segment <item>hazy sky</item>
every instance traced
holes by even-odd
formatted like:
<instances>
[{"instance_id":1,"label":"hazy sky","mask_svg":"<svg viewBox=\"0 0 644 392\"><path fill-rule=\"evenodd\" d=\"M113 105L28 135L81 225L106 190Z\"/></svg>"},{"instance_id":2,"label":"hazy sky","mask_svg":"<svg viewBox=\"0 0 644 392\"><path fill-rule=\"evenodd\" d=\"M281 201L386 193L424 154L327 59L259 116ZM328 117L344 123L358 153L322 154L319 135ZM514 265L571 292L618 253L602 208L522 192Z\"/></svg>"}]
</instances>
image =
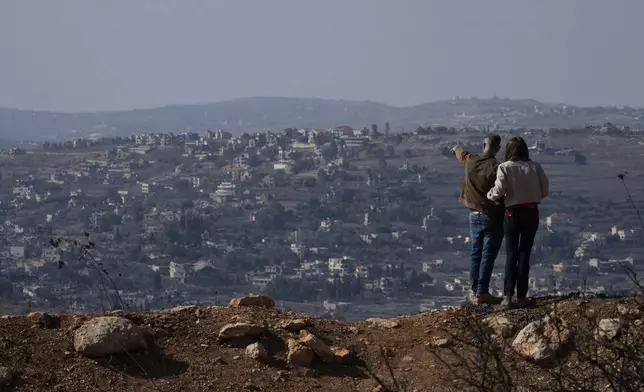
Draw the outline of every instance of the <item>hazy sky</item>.
<instances>
[{"instance_id":1,"label":"hazy sky","mask_svg":"<svg viewBox=\"0 0 644 392\"><path fill-rule=\"evenodd\" d=\"M203 103L252 96L297 96L375 100L400 106L460 96L527 98L584 105L617 104L644 106L644 0L173 0L0 0L0 107L9 107L72 111L126 109L181 103Z\"/></svg>"}]
</instances>

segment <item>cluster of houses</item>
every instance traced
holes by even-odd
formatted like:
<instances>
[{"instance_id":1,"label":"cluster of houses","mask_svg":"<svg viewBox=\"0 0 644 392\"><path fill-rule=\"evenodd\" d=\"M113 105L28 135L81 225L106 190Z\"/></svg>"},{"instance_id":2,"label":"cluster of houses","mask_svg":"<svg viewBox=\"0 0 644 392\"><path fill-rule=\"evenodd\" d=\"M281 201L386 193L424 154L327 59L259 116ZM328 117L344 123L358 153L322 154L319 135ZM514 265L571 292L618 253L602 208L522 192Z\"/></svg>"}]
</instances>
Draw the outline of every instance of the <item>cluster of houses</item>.
<instances>
[{"instance_id":1,"label":"cluster of houses","mask_svg":"<svg viewBox=\"0 0 644 392\"><path fill-rule=\"evenodd\" d=\"M142 134L120 140L104 150L100 157L80 158L64 169L44 167L39 172L17 180L1 206L5 211L5 220L0 226L4 247L0 253L2 277L20 272L34 278L19 288L27 297L36 298L41 287L50 287L56 295L77 297L73 284L56 285L52 272L46 269L64 260L64 254L47 243L53 227L68 228L80 222L67 222L64 217L67 209L87 212L88 228L112 241L118 235L125 237L123 249L130 239L142 235L148 240L165 231L168 223L188 222L192 219L208 218L207 211L222 205L267 204L269 191L279 179L277 172L292 176L301 160L308 159L315 163L310 175L320 169L327 175L333 175L346 165L341 155L327 156L324 149L332 142L342 149L361 148L375 141L375 132L366 128L356 129L345 125L329 129L292 129L282 133L267 132L249 135L234 136L222 130L208 131L203 135L191 132L179 134ZM185 285L197 280L219 279L262 292L278 279L315 281L331 285L348 282L358 286L362 292L391 297L406 291L410 281L414 280L424 293L460 297L470 290L468 271L454 271L450 266L464 263L470 243L469 236L450 231L431 208L429 214L418 217L418 226L424 231L444 241L445 249L440 255L424 256L424 260L400 265L367 262L346 256L322 257L325 252L308 248L296 240L289 248L297 255L312 254L317 256L304 258L296 268L287 268L283 265L268 265L256 271L220 272L215 262L206 258L188 261L143 247L150 269L171 281ZM609 239L628 245L642 238L642 230L614 227L607 233L585 231L566 214L556 213L544 218L539 236L564 233L581 241L569 261L538 267L530 282L533 292L549 290L572 291L583 285L580 271L600 276L614 272L620 265L637 263L633 258L609 260L600 256ZM192 201L190 210L154 207L142 212L142 219L137 224L132 208L157 195L177 195L177 179L193 191L205 195ZM377 245L378 241L403 241L409 233L405 230L379 231L368 229L379 207L373 206L365 213L359 237L366 246ZM169 162L174 171L155 173L155 151L172 151L182 158L181 162ZM136 291L124 291L119 294L143 308L158 300L158 296ZM330 219L322 219L316 229L320 232L334 231L344 223ZM215 248L224 253L230 250L217 243L206 233L202 233L202 246ZM405 162L400 169L414 174L411 181L424 181L413 165ZM369 174L365 186L375 186L383 181L380 174ZM502 276L495 273L491 286L498 291L502 285ZM105 199L92 208L86 200ZM108 187L114 191L106 199L104 190ZM533 148L541 152L545 147L538 143ZM257 218L254 211L247 219L252 222ZM292 181L305 180L307 176L299 176ZM53 198L61 199L63 203L51 203ZM326 197L336 192L331 186ZM80 307L83 300L71 301ZM263 190L255 193L249 192L251 188ZM409 248L410 253L422 250ZM49 204L57 207L48 211ZM105 223L116 216L113 223ZM89 276L89 269L81 272Z\"/></svg>"}]
</instances>

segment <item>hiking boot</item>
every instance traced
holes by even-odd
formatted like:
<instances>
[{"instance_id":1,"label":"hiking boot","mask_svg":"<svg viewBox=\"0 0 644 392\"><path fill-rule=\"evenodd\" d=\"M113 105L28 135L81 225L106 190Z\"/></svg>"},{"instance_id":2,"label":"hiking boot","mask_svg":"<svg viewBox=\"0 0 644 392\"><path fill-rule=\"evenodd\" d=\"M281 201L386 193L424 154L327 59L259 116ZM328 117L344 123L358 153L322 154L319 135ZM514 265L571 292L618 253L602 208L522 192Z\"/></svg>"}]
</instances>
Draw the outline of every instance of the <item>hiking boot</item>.
<instances>
[{"instance_id":1,"label":"hiking boot","mask_svg":"<svg viewBox=\"0 0 644 392\"><path fill-rule=\"evenodd\" d=\"M476 304L499 304L501 301L501 299L493 296L487 292L483 292L485 293L481 293L476 296Z\"/></svg>"},{"instance_id":2,"label":"hiking boot","mask_svg":"<svg viewBox=\"0 0 644 392\"><path fill-rule=\"evenodd\" d=\"M501 306L508 309L511 309L513 306L512 297L514 296L507 295L503 297L503 301L501 302Z\"/></svg>"},{"instance_id":3,"label":"hiking boot","mask_svg":"<svg viewBox=\"0 0 644 392\"><path fill-rule=\"evenodd\" d=\"M529 298L524 297L522 298L518 298L516 303L516 307L519 308L523 308L530 307L534 305L535 305L535 301L533 299L529 299Z\"/></svg>"}]
</instances>

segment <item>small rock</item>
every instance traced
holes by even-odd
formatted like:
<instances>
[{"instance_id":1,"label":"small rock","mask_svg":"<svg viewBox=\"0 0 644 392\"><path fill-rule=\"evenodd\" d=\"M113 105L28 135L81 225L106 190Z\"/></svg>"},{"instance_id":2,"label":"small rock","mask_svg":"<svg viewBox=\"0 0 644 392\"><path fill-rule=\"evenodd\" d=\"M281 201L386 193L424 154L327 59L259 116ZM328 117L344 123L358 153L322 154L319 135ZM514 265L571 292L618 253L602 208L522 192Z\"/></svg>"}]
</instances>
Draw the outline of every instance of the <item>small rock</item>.
<instances>
[{"instance_id":1,"label":"small rock","mask_svg":"<svg viewBox=\"0 0 644 392\"><path fill-rule=\"evenodd\" d=\"M192 310L196 309L198 307L195 305L182 305L180 306L176 306L171 309L170 310L171 313L178 313L183 311Z\"/></svg>"},{"instance_id":2,"label":"small rock","mask_svg":"<svg viewBox=\"0 0 644 392\"><path fill-rule=\"evenodd\" d=\"M561 347L567 342L570 337L570 332L564 321L547 315L543 319L531 322L518 333L512 344L513 349L519 354L536 361L547 361L555 358Z\"/></svg>"},{"instance_id":3,"label":"small rock","mask_svg":"<svg viewBox=\"0 0 644 392\"><path fill-rule=\"evenodd\" d=\"M412 362L414 361L412 360L414 360L412 356L405 356L401 359L402 363L408 364Z\"/></svg>"},{"instance_id":4,"label":"small rock","mask_svg":"<svg viewBox=\"0 0 644 392\"><path fill-rule=\"evenodd\" d=\"M331 349L334 355L334 361L338 362L339 363L347 364L353 362L354 358L354 355L349 349L340 347L331 347Z\"/></svg>"},{"instance_id":5,"label":"small rock","mask_svg":"<svg viewBox=\"0 0 644 392\"><path fill-rule=\"evenodd\" d=\"M357 327L351 326L353 327L349 327L348 329L351 333L356 334L356 335L360 333L360 331Z\"/></svg>"},{"instance_id":6,"label":"small rock","mask_svg":"<svg viewBox=\"0 0 644 392\"><path fill-rule=\"evenodd\" d=\"M287 330L291 332L298 333L308 325L308 321L303 319L295 319L291 320L285 320L279 323L278 323L277 327L283 329Z\"/></svg>"},{"instance_id":7,"label":"small rock","mask_svg":"<svg viewBox=\"0 0 644 392\"><path fill-rule=\"evenodd\" d=\"M370 318L366 320L366 321L371 324L377 326L391 329L400 327L400 323L393 319L374 318Z\"/></svg>"},{"instance_id":8,"label":"small rock","mask_svg":"<svg viewBox=\"0 0 644 392\"><path fill-rule=\"evenodd\" d=\"M442 337L434 336L431 341L430 344L431 346L440 348L445 347L447 347L450 343L449 339L447 338Z\"/></svg>"},{"instance_id":9,"label":"small rock","mask_svg":"<svg viewBox=\"0 0 644 392\"><path fill-rule=\"evenodd\" d=\"M122 309L115 309L117 310L113 310L107 313L110 315L114 315L114 316L126 314L125 313Z\"/></svg>"},{"instance_id":10,"label":"small rock","mask_svg":"<svg viewBox=\"0 0 644 392\"><path fill-rule=\"evenodd\" d=\"M278 371L274 379L275 382L285 382L288 377L288 373L284 371Z\"/></svg>"},{"instance_id":11,"label":"small rock","mask_svg":"<svg viewBox=\"0 0 644 392\"><path fill-rule=\"evenodd\" d=\"M49 329L57 328L59 324L59 321L57 317L52 316L47 313L43 312L32 312L27 315L27 318L31 321L36 325Z\"/></svg>"},{"instance_id":12,"label":"small rock","mask_svg":"<svg viewBox=\"0 0 644 392\"><path fill-rule=\"evenodd\" d=\"M333 362L334 358L335 358L334 354L331 350L321 339L305 330L301 330L300 333L300 341L305 344L313 350L318 357L324 362Z\"/></svg>"},{"instance_id":13,"label":"small rock","mask_svg":"<svg viewBox=\"0 0 644 392\"><path fill-rule=\"evenodd\" d=\"M636 320L635 322L634 320L634 325L638 327L641 327L644 323L644 321L642 320Z\"/></svg>"},{"instance_id":14,"label":"small rock","mask_svg":"<svg viewBox=\"0 0 644 392\"><path fill-rule=\"evenodd\" d=\"M225 364L225 363L224 359L220 356L214 358L214 362L220 364Z\"/></svg>"},{"instance_id":15,"label":"small rock","mask_svg":"<svg viewBox=\"0 0 644 392\"><path fill-rule=\"evenodd\" d=\"M97 317L84 323L82 327L77 330L74 337L74 347L76 351L88 357L101 357L112 354L131 352L147 349L148 345L145 336L140 328L127 319L113 316L107 316L103 317Z\"/></svg>"},{"instance_id":16,"label":"small rock","mask_svg":"<svg viewBox=\"0 0 644 392\"><path fill-rule=\"evenodd\" d=\"M513 336L516 332L516 327L507 317L500 315L502 316L495 316L489 317L483 320L483 323L485 323L491 331L493 335L504 338L509 338Z\"/></svg>"},{"instance_id":17,"label":"small rock","mask_svg":"<svg viewBox=\"0 0 644 392\"><path fill-rule=\"evenodd\" d=\"M634 308L630 308L622 304L619 304L617 308L618 308L618 311L622 316L635 318L639 317L641 313L640 309Z\"/></svg>"},{"instance_id":18,"label":"small rock","mask_svg":"<svg viewBox=\"0 0 644 392\"><path fill-rule=\"evenodd\" d=\"M378 385L372 389L372 392L385 392L386 390L387 389L380 385Z\"/></svg>"},{"instance_id":19,"label":"small rock","mask_svg":"<svg viewBox=\"0 0 644 392\"><path fill-rule=\"evenodd\" d=\"M245 352L246 356L252 359L258 360L265 359L268 357L267 352L265 348L262 344L258 343L254 343L247 346Z\"/></svg>"},{"instance_id":20,"label":"small rock","mask_svg":"<svg viewBox=\"0 0 644 392\"><path fill-rule=\"evenodd\" d=\"M259 336L266 331L266 327L261 325L245 323L226 324L220 331L219 334L219 339L223 340L239 338L251 338Z\"/></svg>"},{"instance_id":21,"label":"small rock","mask_svg":"<svg viewBox=\"0 0 644 392\"><path fill-rule=\"evenodd\" d=\"M270 308L274 308L275 304L274 300L270 297L266 296L246 296L248 297L235 298L230 301L228 306L231 307L259 306L264 307Z\"/></svg>"},{"instance_id":22,"label":"small rock","mask_svg":"<svg viewBox=\"0 0 644 392\"><path fill-rule=\"evenodd\" d=\"M13 375L9 368L5 367L0 367L0 386L7 386L11 385L11 384L13 380Z\"/></svg>"},{"instance_id":23,"label":"small rock","mask_svg":"<svg viewBox=\"0 0 644 392\"><path fill-rule=\"evenodd\" d=\"M15 317L15 316L8 315L4 315L0 317L0 319L5 320L11 319Z\"/></svg>"},{"instance_id":24,"label":"small rock","mask_svg":"<svg viewBox=\"0 0 644 392\"><path fill-rule=\"evenodd\" d=\"M604 319L600 320L596 329L595 334L595 339L598 340L604 339L609 340L616 338L619 334L623 325L620 319L615 318L613 319Z\"/></svg>"},{"instance_id":25,"label":"small rock","mask_svg":"<svg viewBox=\"0 0 644 392\"><path fill-rule=\"evenodd\" d=\"M242 357L238 355L237 356L233 356L233 360L238 360Z\"/></svg>"},{"instance_id":26,"label":"small rock","mask_svg":"<svg viewBox=\"0 0 644 392\"><path fill-rule=\"evenodd\" d=\"M288 347L287 358L290 363L297 366L305 367L309 367L314 359L315 355L314 351L309 347L298 341L294 339L288 339L287 344Z\"/></svg>"}]
</instances>

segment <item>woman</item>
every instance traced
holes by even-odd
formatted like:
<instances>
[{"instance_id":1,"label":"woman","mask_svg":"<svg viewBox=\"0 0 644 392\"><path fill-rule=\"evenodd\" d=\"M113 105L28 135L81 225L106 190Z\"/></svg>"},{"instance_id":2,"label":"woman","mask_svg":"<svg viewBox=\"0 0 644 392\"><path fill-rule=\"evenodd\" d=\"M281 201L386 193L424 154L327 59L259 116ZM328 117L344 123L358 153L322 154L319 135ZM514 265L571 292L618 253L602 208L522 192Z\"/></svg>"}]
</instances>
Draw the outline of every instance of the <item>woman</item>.
<instances>
[{"instance_id":1,"label":"woman","mask_svg":"<svg viewBox=\"0 0 644 392\"><path fill-rule=\"evenodd\" d=\"M521 308L531 305L532 301L527 298L530 265L529 259L535 236L539 226L539 216L538 205L548 195L549 181L542 168L538 163L530 160L528 147L524 139L517 137L513 137L506 143L504 161L498 168L495 185L487 194L488 199L497 201L503 198L506 209L504 219L505 242L507 257L505 271L503 306L512 307L512 300L516 289L517 299L516 306Z\"/></svg>"}]
</instances>

